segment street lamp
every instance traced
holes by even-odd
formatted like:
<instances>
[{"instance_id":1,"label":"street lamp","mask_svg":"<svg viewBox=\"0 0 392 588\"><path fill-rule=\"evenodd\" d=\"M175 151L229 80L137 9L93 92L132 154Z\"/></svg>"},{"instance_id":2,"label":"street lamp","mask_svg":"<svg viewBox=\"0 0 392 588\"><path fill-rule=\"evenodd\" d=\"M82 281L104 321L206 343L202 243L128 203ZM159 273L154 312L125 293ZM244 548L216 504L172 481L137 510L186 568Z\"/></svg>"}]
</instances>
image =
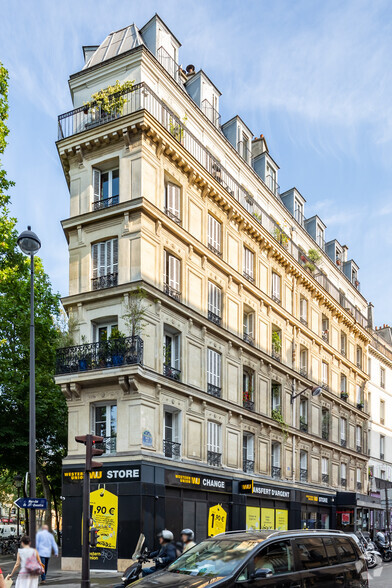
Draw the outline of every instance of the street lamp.
<instances>
[{"instance_id":1,"label":"street lamp","mask_svg":"<svg viewBox=\"0 0 392 588\"><path fill-rule=\"evenodd\" d=\"M311 390L311 395L314 397L319 396L322 392L322 387L318 386L315 386L311 388L309 387L304 388L303 390L295 394L294 389L294 381L292 385L291 404L293 404L295 399L306 391Z\"/></svg>"},{"instance_id":2,"label":"street lamp","mask_svg":"<svg viewBox=\"0 0 392 588\"><path fill-rule=\"evenodd\" d=\"M23 253L30 256L30 377L29 400L29 461L30 493L31 497L36 498L36 417L35 394L35 336L34 313L34 256L40 249L41 243L37 235L32 231L29 225L27 230L22 232L19 236L17 242L20 248ZM35 547L36 525L36 514L34 509L31 509L29 531L32 546Z\"/></svg>"},{"instance_id":3,"label":"street lamp","mask_svg":"<svg viewBox=\"0 0 392 588\"><path fill-rule=\"evenodd\" d=\"M14 477L13 485L17 488L18 498L19 500L20 494L20 489L22 485L23 481L23 477L19 474ZM18 539L20 535L19 531L20 525L20 510L18 505L17 510L17 535Z\"/></svg>"}]
</instances>

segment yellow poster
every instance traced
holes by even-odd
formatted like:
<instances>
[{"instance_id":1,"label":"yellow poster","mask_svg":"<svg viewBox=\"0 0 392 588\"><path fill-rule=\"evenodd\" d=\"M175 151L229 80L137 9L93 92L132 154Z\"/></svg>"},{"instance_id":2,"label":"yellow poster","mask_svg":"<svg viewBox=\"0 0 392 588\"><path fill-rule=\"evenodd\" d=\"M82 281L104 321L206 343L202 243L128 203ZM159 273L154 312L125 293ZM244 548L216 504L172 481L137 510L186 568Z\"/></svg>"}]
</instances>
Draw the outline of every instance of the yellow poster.
<instances>
[{"instance_id":1,"label":"yellow poster","mask_svg":"<svg viewBox=\"0 0 392 588\"><path fill-rule=\"evenodd\" d=\"M97 547L101 548L116 549L117 545L118 511L118 496L102 488L90 493L90 499L92 523L93 527L98 528L98 540Z\"/></svg>"},{"instance_id":2,"label":"yellow poster","mask_svg":"<svg viewBox=\"0 0 392 588\"><path fill-rule=\"evenodd\" d=\"M276 530L288 530L288 510L284 509L276 509L275 513L276 517Z\"/></svg>"},{"instance_id":3,"label":"yellow poster","mask_svg":"<svg viewBox=\"0 0 392 588\"><path fill-rule=\"evenodd\" d=\"M260 530L260 508L258 507L253 507L247 506L246 509L246 530Z\"/></svg>"},{"instance_id":4,"label":"yellow poster","mask_svg":"<svg viewBox=\"0 0 392 588\"><path fill-rule=\"evenodd\" d=\"M214 536L220 533L224 533L226 531L226 527L227 513L219 504L209 508L208 523L208 537Z\"/></svg>"},{"instance_id":5,"label":"yellow poster","mask_svg":"<svg viewBox=\"0 0 392 588\"><path fill-rule=\"evenodd\" d=\"M274 509L268 508L262 508L261 511L261 529L264 530L274 529L275 527L275 519L274 515L275 513Z\"/></svg>"}]
</instances>

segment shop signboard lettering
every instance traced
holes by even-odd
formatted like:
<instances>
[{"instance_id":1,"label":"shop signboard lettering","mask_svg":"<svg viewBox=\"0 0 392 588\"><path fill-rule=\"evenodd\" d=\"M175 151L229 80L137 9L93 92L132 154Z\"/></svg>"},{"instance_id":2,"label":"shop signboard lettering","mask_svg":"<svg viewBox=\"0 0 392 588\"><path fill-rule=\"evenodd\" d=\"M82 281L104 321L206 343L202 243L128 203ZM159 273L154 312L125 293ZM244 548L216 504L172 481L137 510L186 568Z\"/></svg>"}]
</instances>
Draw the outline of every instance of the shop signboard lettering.
<instances>
[{"instance_id":1,"label":"shop signboard lettering","mask_svg":"<svg viewBox=\"0 0 392 588\"><path fill-rule=\"evenodd\" d=\"M251 494L273 499L290 500L291 496L291 492L290 489L259 484L253 482L253 480L240 482L240 493Z\"/></svg>"},{"instance_id":2,"label":"shop signboard lettering","mask_svg":"<svg viewBox=\"0 0 392 588\"><path fill-rule=\"evenodd\" d=\"M92 569L117 570L117 541L118 519L118 497L104 488L101 488L90 493L90 506L91 510L92 526L98 530L98 536L97 547L90 549L90 564Z\"/></svg>"},{"instance_id":3,"label":"shop signboard lettering","mask_svg":"<svg viewBox=\"0 0 392 588\"><path fill-rule=\"evenodd\" d=\"M317 494L303 492L302 495L302 502L310 504L316 504L325 505L327 506L332 504L336 501L334 496L320 495L315 495Z\"/></svg>"},{"instance_id":4,"label":"shop signboard lettering","mask_svg":"<svg viewBox=\"0 0 392 588\"><path fill-rule=\"evenodd\" d=\"M252 530L260 530L260 510L262 510L258 507L248 506L246 508L246 529L247 531Z\"/></svg>"},{"instance_id":5,"label":"shop signboard lettering","mask_svg":"<svg viewBox=\"0 0 392 588\"><path fill-rule=\"evenodd\" d=\"M98 482L127 482L140 480L141 476L141 466L110 466L108 467L103 467L102 469L91 472L90 477L91 482L97 481ZM63 470L63 479L64 483L82 482L84 477L84 472L81 470Z\"/></svg>"},{"instance_id":6,"label":"shop signboard lettering","mask_svg":"<svg viewBox=\"0 0 392 588\"><path fill-rule=\"evenodd\" d=\"M225 492L231 492L231 480L198 474L168 470L165 473L165 484L169 486L177 486L187 488L197 489L206 491Z\"/></svg>"},{"instance_id":7,"label":"shop signboard lettering","mask_svg":"<svg viewBox=\"0 0 392 588\"><path fill-rule=\"evenodd\" d=\"M275 509L271 508L261 508L261 529L263 530L267 530L274 529L275 527Z\"/></svg>"},{"instance_id":8,"label":"shop signboard lettering","mask_svg":"<svg viewBox=\"0 0 392 588\"><path fill-rule=\"evenodd\" d=\"M208 536L211 537L217 535L226 531L226 526L227 514L225 510L219 504L209 508L208 523Z\"/></svg>"}]
</instances>

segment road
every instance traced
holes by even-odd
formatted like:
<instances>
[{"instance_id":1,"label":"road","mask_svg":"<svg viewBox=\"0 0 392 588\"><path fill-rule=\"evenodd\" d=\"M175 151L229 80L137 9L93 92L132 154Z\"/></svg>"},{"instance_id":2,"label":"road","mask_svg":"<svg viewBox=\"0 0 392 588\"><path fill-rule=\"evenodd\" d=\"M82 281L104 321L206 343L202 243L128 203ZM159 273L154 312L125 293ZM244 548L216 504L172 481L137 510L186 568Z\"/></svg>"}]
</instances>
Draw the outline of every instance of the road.
<instances>
[{"instance_id":1,"label":"road","mask_svg":"<svg viewBox=\"0 0 392 588\"><path fill-rule=\"evenodd\" d=\"M384 563L369 571L370 587L373 588L386 588L392 585L392 563Z\"/></svg>"}]
</instances>

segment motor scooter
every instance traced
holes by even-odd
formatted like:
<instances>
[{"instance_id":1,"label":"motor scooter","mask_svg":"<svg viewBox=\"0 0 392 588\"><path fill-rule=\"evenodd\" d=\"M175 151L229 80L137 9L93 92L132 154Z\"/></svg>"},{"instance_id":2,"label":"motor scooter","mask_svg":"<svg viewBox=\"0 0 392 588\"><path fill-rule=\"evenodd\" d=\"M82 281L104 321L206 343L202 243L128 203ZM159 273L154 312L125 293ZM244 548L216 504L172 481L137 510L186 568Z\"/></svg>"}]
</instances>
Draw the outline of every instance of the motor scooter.
<instances>
[{"instance_id":1,"label":"motor scooter","mask_svg":"<svg viewBox=\"0 0 392 588\"><path fill-rule=\"evenodd\" d=\"M392 550L390 546L389 541L384 541L386 542L380 541L377 537L373 540L377 548L381 555L383 562L391 562L392 560Z\"/></svg>"},{"instance_id":2,"label":"motor scooter","mask_svg":"<svg viewBox=\"0 0 392 588\"><path fill-rule=\"evenodd\" d=\"M121 583L116 584L111 588L125 588L133 583L138 580L142 571L143 565L145 563L149 560L149 551L147 547L144 547L145 537L143 534L140 534L138 542L134 553L131 559L135 560L133 564L126 569L121 579Z\"/></svg>"}]
</instances>

